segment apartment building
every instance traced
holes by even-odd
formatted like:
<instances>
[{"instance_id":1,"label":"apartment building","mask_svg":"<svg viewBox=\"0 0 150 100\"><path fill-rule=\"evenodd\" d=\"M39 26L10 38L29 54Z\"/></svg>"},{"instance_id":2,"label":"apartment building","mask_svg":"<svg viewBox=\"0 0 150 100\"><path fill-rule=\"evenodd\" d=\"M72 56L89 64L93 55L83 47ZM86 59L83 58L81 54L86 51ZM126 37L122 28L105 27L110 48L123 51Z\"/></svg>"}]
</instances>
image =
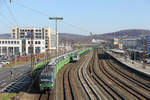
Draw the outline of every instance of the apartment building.
<instances>
[{"instance_id":1,"label":"apartment building","mask_svg":"<svg viewBox=\"0 0 150 100\"><path fill-rule=\"evenodd\" d=\"M44 39L45 41L45 49L50 49L51 47L51 29L48 27L42 27L44 28L38 27L12 27L11 30L11 38L14 39L30 39L32 35L33 37L33 39Z\"/></svg>"}]
</instances>

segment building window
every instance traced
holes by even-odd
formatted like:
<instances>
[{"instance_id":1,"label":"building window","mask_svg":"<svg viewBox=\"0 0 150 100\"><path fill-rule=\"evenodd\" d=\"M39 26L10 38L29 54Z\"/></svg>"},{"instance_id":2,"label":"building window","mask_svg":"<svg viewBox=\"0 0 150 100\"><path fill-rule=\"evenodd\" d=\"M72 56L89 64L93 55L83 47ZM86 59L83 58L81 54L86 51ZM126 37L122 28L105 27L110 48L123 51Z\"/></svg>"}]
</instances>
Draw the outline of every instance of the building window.
<instances>
[{"instance_id":1,"label":"building window","mask_svg":"<svg viewBox=\"0 0 150 100\"><path fill-rule=\"evenodd\" d=\"M14 41L14 44L16 44L16 41Z\"/></svg>"},{"instance_id":2,"label":"building window","mask_svg":"<svg viewBox=\"0 0 150 100\"><path fill-rule=\"evenodd\" d=\"M11 30L14 32L15 32L15 29Z\"/></svg>"},{"instance_id":3,"label":"building window","mask_svg":"<svg viewBox=\"0 0 150 100\"><path fill-rule=\"evenodd\" d=\"M35 41L35 44L37 44L37 41Z\"/></svg>"},{"instance_id":4,"label":"building window","mask_svg":"<svg viewBox=\"0 0 150 100\"><path fill-rule=\"evenodd\" d=\"M7 44L7 41L5 41L5 44Z\"/></svg>"},{"instance_id":5,"label":"building window","mask_svg":"<svg viewBox=\"0 0 150 100\"><path fill-rule=\"evenodd\" d=\"M8 44L10 44L10 41L8 41Z\"/></svg>"},{"instance_id":6,"label":"building window","mask_svg":"<svg viewBox=\"0 0 150 100\"><path fill-rule=\"evenodd\" d=\"M38 45L39 44L42 42L38 41Z\"/></svg>"},{"instance_id":7,"label":"building window","mask_svg":"<svg viewBox=\"0 0 150 100\"><path fill-rule=\"evenodd\" d=\"M7 47L2 47L2 53L7 54Z\"/></svg>"},{"instance_id":8,"label":"building window","mask_svg":"<svg viewBox=\"0 0 150 100\"><path fill-rule=\"evenodd\" d=\"M1 45L1 40L0 43Z\"/></svg>"},{"instance_id":9,"label":"building window","mask_svg":"<svg viewBox=\"0 0 150 100\"><path fill-rule=\"evenodd\" d=\"M45 36L45 39L47 39L47 36Z\"/></svg>"},{"instance_id":10,"label":"building window","mask_svg":"<svg viewBox=\"0 0 150 100\"><path fill-rule=\"evenodd\" d=\"M2 41L2 44L4 44L4 41Z\"/></svg>"},{"instance_id":11,"label":"building window","mask_svg":"<svg viewBox=\"0 0 150 100\"><path fill-rule=\"evenodd\" d=\"M17 41L17 45L18 44L21 42Z\"/></svg>"},{"instance_id":12,"label":"building window","mask_svg":"<svg viewBox=\"0 0 150 100\"><path fill-rule=\"evenodd\" d=\"M30 44L30 41L28 41L28 44Z\"/></svg>"},{"instance_id":13,"label":"building window","mask_svg":"<svg viewBox=\"0 0 150 100\"><path fill-rule=\"evenodd\" d=\"M19 48L20 47L14 47L15 53L14 51L15 55L20 55ZM16 41L15 40L15 42L16 42Z\"/></svg>"},{"instance_id":14,"label":"building window","mask_svg":"<svg viewBox=\"0 0 150 100\"><path fill-rule=\"evenodd\" d=\"M28 47L28 53L29 55L32 51L33 54L33 47Z\"/></svg>"},{"instance_id":15,"label":"building window","mask_svg":"<svg viewBox=\"0 0 150 100\"><path fill-rule=\"evenodd\" d=\"M20 38L24 38L24 36L20 36Z\"/></svg>"},{"instance_id":16,"label":"building window","mask_svg":"<svg viewBox=\"0 0 150 100\"><path fill-rule=\"evenodd\" d=\"M44 34L47 35L47 33Z\"/></svg>"},{"instance_id":17,"label":"building window","mask_svg":"<svg viewBox=\"0 0 150 100\"><path fill-rule=\"evenodd\" d=\"M35 47L35 53L38 54L39 54L41 50L40 51L40 47Z\"/></svg>"},{"instance_id":18,"label":"building window","mask_svg":"<svg viewBox=\"0 0 150 100\"><path fill-rule=\"evenodd\" d=\"M45 41L45 44L48 44L48 41Z\"/></svg>"},{"instance_id":19,"label":"building window","mask_svg":"<svg viewBox=\"0 0 150 100\"><path fill-rule=\"evenodd\" d=\"M37 39L38 39L38 36L34 37Z\"/></svg>"},{"instance_id":20,"label":"building window","mask_svg":"<svg viewBox=\"0 0 150 100\"><path fill-rule=\"evenodd\" d=\"M13 44L13 41L11 41L11 44Z\"/></svg>"},{"instance_id":21,"label":"building window","mask_svg":"<svg viewBox=\"0 0 150 100\"><path fill-rule=\"evenodd\" d=\"M45 30L45 32L48 32L48 30Z\"/></svg>"},{"instance_id":22,"label":"building window","mask_svg":"<svg viewBox=\"0 0 150 100\"><path fill-rule=\"evenodd\" d=\"M12 47L8 47L8 56L12 56L14 52L14 48Z\"/></svg>"}]
</instances>

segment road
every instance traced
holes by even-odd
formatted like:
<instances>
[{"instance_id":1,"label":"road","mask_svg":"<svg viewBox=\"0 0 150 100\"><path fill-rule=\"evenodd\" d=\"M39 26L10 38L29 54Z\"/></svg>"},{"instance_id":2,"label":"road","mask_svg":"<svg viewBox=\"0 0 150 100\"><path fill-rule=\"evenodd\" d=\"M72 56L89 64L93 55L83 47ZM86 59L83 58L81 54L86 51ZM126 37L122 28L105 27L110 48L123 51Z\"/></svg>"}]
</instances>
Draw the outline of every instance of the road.
<instances>
[{"instance_id":1,"label":"road","mask_svg":"<svg viewBox=\"0 0 150 100\"><path fill-rule=\"evenodd\" d=\"M16 92L16 91L21 89L22 88L23 88L28 85L29 85L29 84L31 81L31 77L29 75L31 72L31 62L27 62L27 63L11 68L11 67L4 68L0 68L0 92ZM45 60L45 58L40 58L39 61L41 61Z\"/></svg>"},{"instance_id":2,"label":"road","mask_svg":"<svg viewBox=\"0 0 150 100\"><path fill-rule=\"evenodd\" d=\"M0 68L0 81L1 79L0 84L0 90L1 90L5 87L12 82L20 80L18 79L24 76L28 74L26 73L29 73L31 70L30 63L27 63L23 65L20 65L14 68L9 68L11 67L7 68ZM12 76L11 74L12 71Z\"/></svg>"}]
</instances>

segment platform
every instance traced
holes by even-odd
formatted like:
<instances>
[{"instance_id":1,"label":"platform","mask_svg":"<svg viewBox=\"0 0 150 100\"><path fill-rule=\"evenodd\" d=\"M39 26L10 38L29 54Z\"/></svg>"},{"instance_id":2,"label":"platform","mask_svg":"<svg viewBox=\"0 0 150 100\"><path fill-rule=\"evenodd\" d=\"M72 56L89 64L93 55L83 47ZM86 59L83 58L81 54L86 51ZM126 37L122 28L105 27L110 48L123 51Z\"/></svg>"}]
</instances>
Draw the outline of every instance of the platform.
<instances>
[{"instance_id":1,"label":"platform","mask_svg":"<svg viewBox=\"0 0 150 100\"><path fill-rule=\"evenodd\" d=\"M125 59L125 57L118 55L114 53L112 53L108 51L106 52L115 58L122 63L128 66L128 67L132 67L131 68L141 72L145 74L150 76L150 64L143 64L139 62L128 59L130 58ZM144 69L144 67L145 67L145 68Z\"/></svg>"}]
</instances>

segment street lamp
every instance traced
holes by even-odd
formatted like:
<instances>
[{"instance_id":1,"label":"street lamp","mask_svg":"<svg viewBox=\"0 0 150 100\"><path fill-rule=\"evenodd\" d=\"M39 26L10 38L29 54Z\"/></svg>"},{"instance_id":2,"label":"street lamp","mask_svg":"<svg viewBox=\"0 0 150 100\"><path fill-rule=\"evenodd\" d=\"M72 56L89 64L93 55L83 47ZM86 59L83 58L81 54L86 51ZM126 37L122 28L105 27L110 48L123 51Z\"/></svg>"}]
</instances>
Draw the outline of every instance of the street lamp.
<instances>
[{"instance_id":1,"label":"street lamp","mask_svg":"<svg viewBox=\"0 0 150 100\"><path fill-rule=\"evenodd\" d=\"M59 43L58 38L57 25L57 21L59 20L63 20L63 18L61 17L49 17L49 20L55 20L55 26L56 40L56 59L58 56L58 41ZM58 95L57 97L58 92L57 85L58 83L56 78L56 100L58 100ZM56 66L56 68L57 73L58 71Z\"/></svg>"}]
</instances>

